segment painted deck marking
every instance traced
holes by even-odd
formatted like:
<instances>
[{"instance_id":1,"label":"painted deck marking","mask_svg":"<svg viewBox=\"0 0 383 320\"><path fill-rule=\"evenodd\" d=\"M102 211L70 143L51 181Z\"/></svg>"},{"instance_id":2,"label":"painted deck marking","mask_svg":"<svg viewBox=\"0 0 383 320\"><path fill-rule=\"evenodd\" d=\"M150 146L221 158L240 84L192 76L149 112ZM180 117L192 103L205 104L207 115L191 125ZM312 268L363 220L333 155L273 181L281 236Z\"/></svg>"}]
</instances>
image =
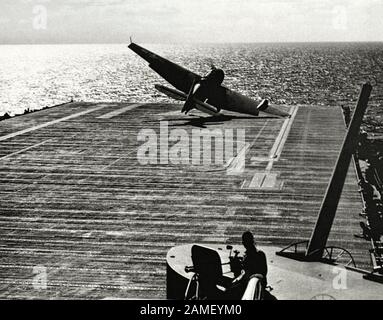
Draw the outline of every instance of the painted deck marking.
<instances>
[{"instance_id":1,"label":"painted deck marking","mask_svg":"<svg viewBox=\"0 0 383 320\"><path fill-rule=\"evenodd\" d=\"M0 137L0 141L3 141L23 134L43 128L49 126L53 125L57 123L71 119L90 113L106 107L106 105L102 105L95 108L94 108L84 111L62 118L45 123L26 129L16 132L3 136Z\"/></svg>"},{"instance_id":2,"label":"painted deck marking","mask_svg":"<svg viewBox=\"0 0 383 320\"><path fill-rule=\"evenodd\" d=\"M0 160L3 160L8 158L14 155L16 155L22 153L31 149L37 147L46 143L54 139L49 139L47 140L46 140L42 142L26 148L20 150L7 155L0 158Z\"/></svg>"},{"instance_id":3,"label":"painted deck marking","mask_svg":"<svg viewBox=\"0 0 383 320\"><path fill-rule=\"evenodd\" d=\"M253 177L248 187L250 188L263 189L269 189L280 188L282 184L278 183L277 179L278 175L277 173L271 173L274 162L279 160L283 149L290 131L298 110L298 106L293 106L290 110L291 118L286 118L284 122L269 154L269 160L264 172L256 172Z\"/></svg>"},{"instance_id":4,"label":"painted deck marking","mask_svg":"<svg viewBox=\"0 0 383 320\"><path fill-rule=\"evenodd\" d=\"M117 116L121 114L134 109L138 107L144 105L141 103L135 103L137 104L132 104L124 107L117 110L112 111L108 113L98 117L98 119L109 119L113 117Z\"/></svg>"},{"instance_id":5,"label":"painted deck marking","mask_svg":"<svg viewBox=\"0 0 383 320\"><path fill-rule=\"evenodd\" d=\"M256 172L253 177L249 185L249 188L260 188L262 185L265 179L266 174L262 172Z\"/></svg>"},{"instance_id":6,"label":"painted deck marking","mask_svg":"<svg viewBox=\"0 0 383 320\"><path fill-rule=\"evenodd\" d=\"M282 152L284 146L292 126L294 120L298 110L298 106L295 106L291 108L292 112L291 113L291 117L286 119L283 124L279 133L271 150L269 156L269 162L266 168L267 171L271 170L271 169L273 165L274 161L278 161Z\"/></svg>"}]
</instances>

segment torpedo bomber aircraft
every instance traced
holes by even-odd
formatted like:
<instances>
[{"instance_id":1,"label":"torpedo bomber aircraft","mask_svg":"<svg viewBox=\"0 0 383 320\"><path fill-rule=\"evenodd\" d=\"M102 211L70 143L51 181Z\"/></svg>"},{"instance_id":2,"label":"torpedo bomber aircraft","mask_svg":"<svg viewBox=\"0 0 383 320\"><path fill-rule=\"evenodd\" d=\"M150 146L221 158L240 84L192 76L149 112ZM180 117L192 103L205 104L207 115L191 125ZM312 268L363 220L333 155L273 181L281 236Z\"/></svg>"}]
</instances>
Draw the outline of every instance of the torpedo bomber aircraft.
<instances>
[{"instance_id":1,"label":"torpedo bomber aircraft","mask_svg":"<svg viewBox=\"0 0 383 320\"><path fill-rule=\"evenodd\" d=\"M256 116L258 116L260 111L273 115L281 117L289 117L291 114L270 105L267 99L258 102L244 95L229 89L222 85L225 76L224 71L213 66L211 72L203 77L176 64L136 44L131 41L129 48L149 63L149 67L157 73L175 88L172 88L157 84L154 86L157 90L172 98L184 102L182 110L186 115L191 110L196 109L212 116L219 116L221 109L234 112Z\"/></svg>"}]
</instances>

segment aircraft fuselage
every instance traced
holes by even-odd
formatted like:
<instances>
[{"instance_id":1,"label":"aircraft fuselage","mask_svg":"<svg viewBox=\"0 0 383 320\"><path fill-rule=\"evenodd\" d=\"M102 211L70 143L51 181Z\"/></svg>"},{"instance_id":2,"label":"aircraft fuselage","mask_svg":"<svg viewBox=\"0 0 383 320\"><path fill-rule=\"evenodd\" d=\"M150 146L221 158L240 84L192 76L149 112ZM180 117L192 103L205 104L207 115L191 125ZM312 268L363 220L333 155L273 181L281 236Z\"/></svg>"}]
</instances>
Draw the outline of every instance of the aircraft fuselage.
<instances>
[{"instance_id":1,"label":"aircraft fuselage","mask_svg":"<svg viewBox=\"0 0 383 320\"><path fill-rule=\"evenodd\" d=\"M194 99L201 101L215 108L217 113L222 109L235 112L257 116L260 110L265 111L268 106L266 102L265 109L259 109L261 101L256 101L244 95L229 89L222 85L224 78L224 72L220 69L213 68L207 76L203 77L176 64L139 46L134 43L130 43L129 48L149 63L149 67L152 69L180 92L179 96L183 98L186 102L183 109L186 112L193 107L193 101L189 100L191 94ZM290 116L287 113L273 108L277 116ZM177 95L176 90L170 88L168 91Z\"/></svg>"}]
</instances>

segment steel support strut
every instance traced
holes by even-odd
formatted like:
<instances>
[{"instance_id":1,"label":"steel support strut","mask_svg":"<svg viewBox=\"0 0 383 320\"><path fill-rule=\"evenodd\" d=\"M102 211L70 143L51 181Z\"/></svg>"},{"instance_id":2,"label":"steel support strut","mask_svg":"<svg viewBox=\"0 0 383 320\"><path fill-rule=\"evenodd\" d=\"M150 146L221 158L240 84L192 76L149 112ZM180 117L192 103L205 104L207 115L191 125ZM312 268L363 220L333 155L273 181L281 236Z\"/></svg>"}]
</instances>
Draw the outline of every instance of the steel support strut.
<instances>
[{"instance_id":1,"label":"steel support strut","mask_svg":"<svg viewBox=\"0 0 383 320\"><path fill-rule=\"evenodd\" d=\"M318 215L317 221L309 242L306 252L306 257L310 259L316 260L321 258L329 236L340 198L352 156L356 149L358 141L360 128L367 106L372 87L369 83L365 83L362 88L357 105L355 110L340 152L329 184Z\"/></svg>"}]
</instances>

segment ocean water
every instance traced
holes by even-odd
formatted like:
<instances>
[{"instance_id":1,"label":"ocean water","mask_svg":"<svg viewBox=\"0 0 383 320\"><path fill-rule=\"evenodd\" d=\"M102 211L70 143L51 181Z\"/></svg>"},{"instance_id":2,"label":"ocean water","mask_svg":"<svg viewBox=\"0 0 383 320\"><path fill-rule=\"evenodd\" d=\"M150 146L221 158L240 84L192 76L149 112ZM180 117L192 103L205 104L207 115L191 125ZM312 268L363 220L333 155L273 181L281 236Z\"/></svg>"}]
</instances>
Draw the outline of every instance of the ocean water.
<instances>
[{"instance_id":1,"label":"ocean water","mask_svg":"<svg viewBox=\"0 0 383 320\"><path fill-rule=\"evenodd\" d=\"M225 71L226 75L224 82L226 86L253 97L268 98L274 104L297 104L337 106L342 105L355 105L362 83L370 80L374 87L364 125L370 133L377 135L383 135L383 43L309 43L263 44L230 44L164 45L142 44L147 48L202 75L208 72L212 63ZM13 115L23 113L25 109L34 110L69 101L94 101L171 102L168 98L154 89L154 83L166 83L147 66L145 62L128 49L126 44L96 45L26 45L0 46L0 115L7 113Z\"/></svg>"}]
</instances>

